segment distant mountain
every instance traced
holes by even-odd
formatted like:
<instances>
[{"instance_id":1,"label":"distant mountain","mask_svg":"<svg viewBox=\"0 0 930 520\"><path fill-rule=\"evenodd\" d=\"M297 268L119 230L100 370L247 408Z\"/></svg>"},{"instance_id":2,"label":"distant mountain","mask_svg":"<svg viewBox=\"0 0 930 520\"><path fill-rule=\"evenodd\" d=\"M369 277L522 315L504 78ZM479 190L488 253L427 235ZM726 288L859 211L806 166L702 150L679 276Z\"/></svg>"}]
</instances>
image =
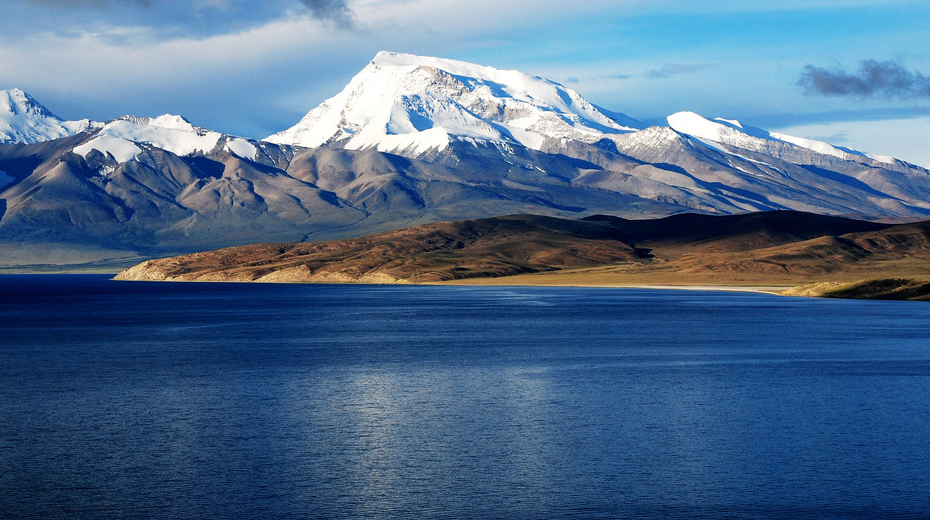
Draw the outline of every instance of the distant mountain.
<instances>
[{"instance_id":1,"label":"distant mountain","mask_svg":"<svg viewBox=\"0 0 930 520\"><path fill-rule=\"evenodd\" d=\"M88 154L95 151L107 155L118 163L126 163L138 159L143 150L157 148L174 154L180 157L205 154L221 150L230 152L243 159L254 160L259 150L250 140L229 136L194 126L182 116L166 114L155 118L139 118L132 116L126 116L109 122L102 126L92 139L72 149L73 152L86 158Z\"/></svg>"},{"instance_id":2,"label":"distant mountain","mask_svg":"<svg viewBox=\"0 0 930 520\"><path fill-rule=\"evenodd\" d=\"M693 211L724 213L786 209L868 218L921 218L930 215L930 171L889 157L837 147L818 141L774 133L721 118L711 120L687 111L668 116L668 127L647 127L627 116L597 108L573 91L553 82L516 71L504 71L454 60L381 52L340 93L309 112L296 126L269 137L269 141L298 146L377 150L458 168L463 176L479 171L492 171L499 179L508 177L501 171L501 161L529 172L542 172L533 180L521 175L520 186L536 186L561 166L560 176L573 186L621 193ZM612 210L618 214L650 213L635 206ZM564 206L593 208L585 202ZM531 152L545 152L545 159Z\"/></svg>"},{"instance_id":3,"label":"distant mountain","mask_svg":"<svg viewBox=\"0 0 930 520\"><path fill-rule=\"evenodd\" d=\"M119 118L94 131L43 143L0 146L0 171L6 184L0 188L0 232L1 262L8 265L67 264L99 264L124 265L142 258L266 240L301 240L316 230L344 228L365 218L366 212L341 203L335 194L284 172L292 159L311 160L316 151L308 150L298 155L290 148L229 136L198 128L178 116L167 115L154 118Z\"/></svg>"},{"instance_id":4,"label":"distant mountain","mask_svg":"<svg viewBox=\"0 0 930 520\"><path fill-rule=\"evenodd\" d=\"M745 126L738 122L683 112L668 117L668 125L647 127L629 117L594 106L570 89L539 77L451 60L382 52L339 93L309 112L296 126L261 141L200 128L177 114L148 118L127 116L104 123L61 121L21 90L8 91L9 108L0 118L9 127L0 146L0 266L127 265L140 259L259 242L285 242L353 237L425 223L527 213L578 218L597 213L639 219L686 213L724 215L776 210L790 210L871 220L912 221L930 218L930 171L901 161Z\"/></svg>"},{"instance_id":5,"label":"distant mountain","mask_svg":"<svg viewBox=\"0 0 930 520\"><path fill-rule=\"evenodd\" d=\"M18 88L8 90L0 90L0 143L36 143L66 137L97 128L103 124L86 119L78 121L64 121L56 116L26 93Z\"/></svg>"},{"instance_id":6,"label":"distant mountain","mask_svg":"<svg viewBox=\"0 0 930 520\"><path fill-rule=\"evenodd\" d=\"M609 216L594 216L580 220L523 215L423 225L359 238L325 242L253 245L143 262L119 274L121 280L398 283L430 282L523 275L517 283L571 283L599 284L673 283L687 285L705 283L788 285L829 278L854 281L865 273L906 274L925 273L930 254L930 222L902 225L883 224L788 211L723 216L684 214L655 220L630 220ZM525 275L547 274L545 278Z\"/></svg>"}]
</instances>

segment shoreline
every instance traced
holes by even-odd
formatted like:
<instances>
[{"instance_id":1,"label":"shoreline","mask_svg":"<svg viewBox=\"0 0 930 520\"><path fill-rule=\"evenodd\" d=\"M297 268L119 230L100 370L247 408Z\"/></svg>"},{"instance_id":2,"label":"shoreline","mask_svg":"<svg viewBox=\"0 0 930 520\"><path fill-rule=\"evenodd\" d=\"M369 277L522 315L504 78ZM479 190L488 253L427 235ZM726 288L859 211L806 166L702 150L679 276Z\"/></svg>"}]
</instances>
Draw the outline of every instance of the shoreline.
<instances>
[{"instance_id":1,"label":"shoreline","mask_svg":"<svg viewBox=\"0 0 930 520\"><path fill-rule=\"evenodd\" d=\"M664 283L650 284L638 283L622 284L600 283L530 283L520 282L510 283L497 281L487 278L468 280L455 280L414 284L412 285L426 285L492 287L561 287L621 289L674 290L729 292L741 292L776 295L783 295L784 292L798 285L778 285L768 284L764 285L710 284L706 283L692 284L680 284Z\"/></svg>"},{"instance_id":2,"label":"shoreline","mask_svg":"<svg viewBox=\"0 0 930 520\"><path fill-rule=\"evenodd\" d=\"M379 283L371 282L300 281L214 280L145 280L117 279L116 275L122 271L64 271L40 271L0 272L0 276L45 275L110 275L113 281L153 281L191 283L247 283L266 284L284 283L288 284L381 285L463 286L486 287L571 287L584 288L670 290L714 291L719 292L743 292L778 295L798 285L784 285L774 284L755 285L745 284L720 284L700 283L690 284L658 283L654 284L642 283L578 283L550 281L546 282L532 282L507 280L512 277L462 279L428 282Z\"/></svg>"},{"instance_id":3,"label":"shoreline","mask_svg":"<svg viewBox=\"0 0 930 520\"><path fill-rule=\"evenodd\" d=\"M756 284L700 283L634 283L586 282L552 279L551 275L543 279L529 279L524 275L496 278L480 278L425 282L408 282L400 280L393 282L333 280L310 281L292 280L161 280L119 279L111 272L86 273L50 272L34 273L0 273L0 275L78 275L83 274L110 275L110 281L171 281L221 283L267 283L357 285L404 285L482 287L561 287L617 289L664 290L721 292L738 292L790 297L826 298L909 301L930 300L930 280L910 278L871 278L848 282L826 282L783 284L764 283Z\"/></svg>"}]
</instances>

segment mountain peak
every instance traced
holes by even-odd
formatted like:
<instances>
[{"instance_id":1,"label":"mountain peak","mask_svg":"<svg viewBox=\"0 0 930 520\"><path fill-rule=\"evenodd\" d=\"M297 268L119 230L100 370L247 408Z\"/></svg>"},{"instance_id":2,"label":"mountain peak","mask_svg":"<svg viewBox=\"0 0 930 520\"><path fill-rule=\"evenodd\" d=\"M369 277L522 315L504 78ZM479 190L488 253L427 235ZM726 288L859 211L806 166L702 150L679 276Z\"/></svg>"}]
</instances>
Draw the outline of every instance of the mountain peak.
<instances>
[{"instance_id":1,"label":"mountain peak","mask_svg":"<svg viewBox=\"0 0 930 520\"><path fill-rule=\"evenodd\" d=\"M294 127L267 138L271 142L308 147L332 144L350 149L368 149L412 155L445 149L453 139L513 144L539 150L560 139L568 139L595 142L607 135L635 130L621 124L589 103L574 91L549 80L512 70L502 70L456 60L382 51L337 94L312 110Z\"/></svg>"},{"instance_id":2,"label":"mountain peak","mask_svg":"<svg viewBox=\"0 0 930 520\"><path fill-rule=\"evenodd\" d=\"M0 113L6 112L15 115L20 115L31 114L58 119L46 108L24 91L18 88L13 88L6 90L0 91Z\"/></svg>"},{"instance_id":3,"label":"mountain peak","mask_svg":"<svg viewBox=\"0 0 930 520\"><path fill-rule=\"evenodd\" d=\"M0 91L0 143L35 143L69 136L98 127L100 124L85 119L78 121L64 121L55 115L26 92L18 88Z\"/></svg>"},{"instance_id":4,"label":"mountain peak","mask_svg":"<svg viewBox=\"0 0 930 520\"><path fill-rule=\"evenodd\" d=\"M532 77L522 72L514 70L502 70L491 67L453 59L418 55L388 51L379 51L369 64L368 67L404 67L413 69L418 68L430 68L444 71L450 74L473 77L493 77L503 75L512 75ZM535 77L538 81L543 78Z\"/></svg>"}]
</instances>

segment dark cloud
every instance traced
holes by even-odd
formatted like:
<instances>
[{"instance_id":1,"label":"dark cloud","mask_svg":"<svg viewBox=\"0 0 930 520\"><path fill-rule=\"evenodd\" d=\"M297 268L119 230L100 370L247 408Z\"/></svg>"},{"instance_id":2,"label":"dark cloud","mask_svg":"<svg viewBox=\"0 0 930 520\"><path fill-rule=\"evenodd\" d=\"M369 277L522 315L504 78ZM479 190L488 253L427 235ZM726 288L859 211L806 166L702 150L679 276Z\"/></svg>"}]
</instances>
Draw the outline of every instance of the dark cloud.
<instances>
[{"instance_id":1,"label":"dark cloud","mask_svg":"<svg viewBox=\"0 0 930 520\"><path fill-rule=\"evenodd\" d=\"M343 29L353 29L357 28L355 13L347 4L346 0L301 0L302 4L307 7L313 17L325 21L333 23L337 27Z\"/></svg>"},{"instance_id":2,"label":"dark cloud","mask_svg":"<svg viewBox=\"0 0 930 520\"><path fill-rule=\"evenodd\" d=\"M215 1L137 0L26 0L24 5L42 7L48 12L76 17L83 23L103 18L106 22L140 24L160 28L169 27L177 32L204 35L224 33L258 25L293 11L295 5L301 5L312 18L331 24L338 29L353 30L358 28L356 15L349 5L348 0L232 0L220 2ZM90 20L82 19L90 11L95 18Z\"/></svg>"},{"instance_id":3,"label":"dark cloud","mask_svg":"<svg viewBox=\"0 0 930 520\"><path fill-rule=\"evenodd\" d=\"M72 38L82 34L91 34L118 46L181 38L204 39L219 35L241 33L297 14L300 20L314 19L339 31L360 31L355 12L351 8L352 0L21 0L0 0L0 19L11 22L1 26L0 41L33 35L38 30Z\"/></svg>"},{"instance_id":4,"label":"dark cloud","mask_svg":"<svg viewBox=\"0 0 930 520\"><path fill-rule=\"evenodd\" d=\"M863 60L857 74L850 74L841 70L829 70L811 65L805 66L798 83L807 93L831 96L843 96L878 97L908 99L930 97L930 79L917 72L910 71L898 62L890 61Z\"/></svg>"},{"instance_id":5,"label":"dark cloud","mask_svg":"<svg viewBox=\"0 0 930 520\"><path fill-rule=\"evenodd\" d=\"M135 5L148 6L152 5L152 0L28 0L28 3L56 7L78 8L83 7L104 7L110 5L131 4Z\"/></svg>"}]
</instances>

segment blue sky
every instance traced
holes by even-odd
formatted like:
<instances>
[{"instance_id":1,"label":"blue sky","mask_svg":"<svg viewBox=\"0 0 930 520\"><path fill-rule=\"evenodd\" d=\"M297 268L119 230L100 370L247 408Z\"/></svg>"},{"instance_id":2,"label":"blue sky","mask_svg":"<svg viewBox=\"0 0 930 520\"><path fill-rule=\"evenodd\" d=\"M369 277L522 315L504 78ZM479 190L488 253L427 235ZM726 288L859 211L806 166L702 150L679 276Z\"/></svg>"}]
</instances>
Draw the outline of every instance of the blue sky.
<instances>
[{"instance_id":1,"label":"blue sky","mask_svg":"<svg viewBox=\"0 0 930 520\"><path fill-rule=\"evenodd\" d=\"M930 155L930 2L858 0L755 1L629 0L571 2L543 0L471 0L467 2L435 0L0 0L0 88L22 87L62 118L106 120L123 115L182 114L197 125L233 134L260 138L288 127L321 101L337 93L380 49L452 58L540 75L572 87L595 104L645 120L660 119L681 109L739 120L747 124L895 156L927 166Z\"/></svg>"}]
</instances>

